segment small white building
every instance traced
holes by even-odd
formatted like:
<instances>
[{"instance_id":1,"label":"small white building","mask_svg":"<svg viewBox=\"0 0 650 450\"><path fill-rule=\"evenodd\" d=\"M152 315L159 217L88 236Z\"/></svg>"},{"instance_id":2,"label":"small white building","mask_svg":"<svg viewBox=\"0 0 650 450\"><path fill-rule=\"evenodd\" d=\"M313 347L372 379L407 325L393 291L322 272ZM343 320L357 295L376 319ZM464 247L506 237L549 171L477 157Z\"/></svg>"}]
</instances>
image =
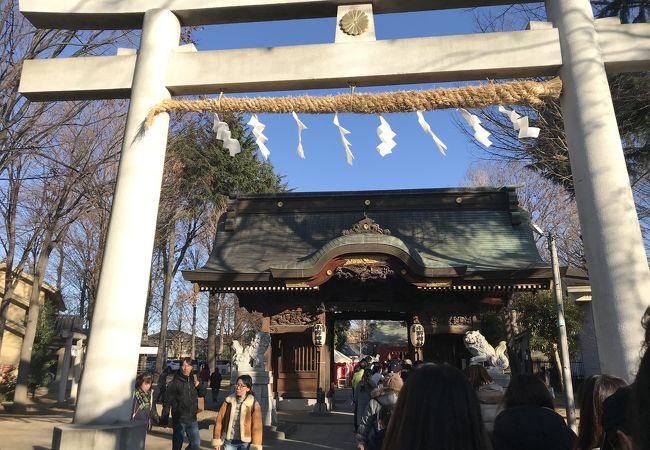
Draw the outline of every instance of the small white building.
<instances>
[{"instance_id":1,"label":"small white building","mask_svg":"<svg viewBox=\"0 0 650 450\"><path fill-rule=\"evenodd\" d=\"M582 364L582 371L585 379L593 375L600 374L601 370L598 347L598 343L596 335L592 305L591 287L588 274L586 271L572 267L568 267L564 273L563 280L564 295L577 304L583 314L583 325L579 335L580 348Z\"/></svg>"}]
</instances>

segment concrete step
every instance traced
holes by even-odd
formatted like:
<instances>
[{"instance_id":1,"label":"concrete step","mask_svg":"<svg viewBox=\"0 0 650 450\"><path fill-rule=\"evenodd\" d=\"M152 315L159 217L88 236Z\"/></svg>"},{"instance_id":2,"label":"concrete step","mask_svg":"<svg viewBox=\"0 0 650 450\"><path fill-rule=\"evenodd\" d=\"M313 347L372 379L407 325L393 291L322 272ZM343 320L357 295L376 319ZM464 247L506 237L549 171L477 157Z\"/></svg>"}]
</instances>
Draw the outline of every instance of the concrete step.
<instances>
[{"instance_id":1,"label":"concrete step","mask_svg":"<svg viewBox=\"0 0 650 450\"><path fill-rule=\"evenodd\" d=\"M290 437L294 434L297 429L297 424L288 422L281 422L276 426L270 427L275 429L275 433L283 437L278 437L275 439L283 440Z\"/></svg>"},{"instance_id":2,"label":"concrete step","mask_svg":"<svg viewBox=\"0 0 650 450\"><path fill-rule=\"evenodd\" d=\"M285 440L286 438L285 434L283 431L279 431L277 426L265 426L264 428L263 435L265 439L270 438L276 440Z\"/></svg>"}]
</instances>

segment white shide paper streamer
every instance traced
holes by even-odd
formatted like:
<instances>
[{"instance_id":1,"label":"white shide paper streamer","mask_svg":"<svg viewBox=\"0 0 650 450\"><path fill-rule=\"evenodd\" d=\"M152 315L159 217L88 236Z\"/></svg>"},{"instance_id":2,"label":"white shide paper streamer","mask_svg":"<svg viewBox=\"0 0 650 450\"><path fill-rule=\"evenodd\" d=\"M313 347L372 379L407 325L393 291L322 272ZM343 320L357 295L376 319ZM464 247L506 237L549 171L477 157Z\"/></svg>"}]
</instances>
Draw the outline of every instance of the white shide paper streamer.
<instances>
[{"instance_id":1,"label":"white shide paper streamer","mask_svg":"<svg viewBox=\"0 0 650 450\"><path fill-rule=\"evenodd\" d=\"M499 106L498 110L509 118L512 124L515 131L519 130L518 137L519 139L526 138L538 138L540 131L540 129L536 127L529 127L529 120L528 116L520 116L517 112L513 110L509 110L503 106Z\"/></svg>"},{"instance_id":2,"label":"white shide paper streamer","mask_svg":"<svg viewBox=\"0 0 650 450\"><path fill-rule=\"evenodd\" d=\"M470 113L465 109L461 108L460 111L466 121L472 128L474 132L474 138L479 142L486 147L492 146L492 142L489 139L490 133L480 125L481 123L480 119L475 115Z\"/></svg>"},{"instance_id":3,"label":"white shide paper streamer","mask_svg":"<svg viewBox=\"0 0 650 450\"><path fill-rule=\"evenodd\" d=\"M305 159L304 148L303 150L301 135L303 130L309 128L301 121L300 120L295 112L291 112L293 117L296 122L298 129L298 142L297 153L300 158Z\"/></svg>"},{"instance_id":4,"label":"white shide paper streamer","mask_svg":"<svg viewBox=\"0 0 650 450\"><path fill-rule=\"evenodd\" d=\"M347 164L352 165L354 157L350 149L351 144L345 136L351 132L341 126L340 125L337 113L333 120L334 125L338 127L342 143L345 149L346 157Z\"/></svg>"},{"instance_id":5,"label":"white shide paper streamer","mask_svg":"<svg viewBox=\"0 0 650 450\"><path fill-rule=\"evenodd\" d=\"M241 149L239 141L231 137L231 132L227 123L220 121L218 114L214 114L214 121L213 130L216 135L216 139L222 142L224 148L228 149L230 156L233 157L237 154L241 152Z\"/></svg>"},{"instance_id":6,"label":"white shide paper streamer","mask_svg":"<svg viewBox=\"0 0 650 450\"><path fill-rule=\"evenodd\" d=\"M418 118L418 122L424 131L426 133L430 135L435 143L440 153L444 156L446 156L447 147L437 136L432 130L430 126L423 116L422 111L417 111L416 113Z\"/></svg>"},{"instance_id":7,"label":"white shide paper streamer","mask_svg":"<svg viewBox=\"0 0 650 450\"><path fill-rule=\"evenodd\" d=\"M386 156L388 154L392 153L392 150L396 145L394 138L396 134L391 128L387 121L380 115L379 117L380 125L377 129L377 134L381 142L376 148L376 149L382 157Z\"/></svg>"},{"instance_id":8,"label":"white shide paper streamer","mask_svg":"<svg viewBox=\"0 0 650 450\"><path fill-rule=\"evenodd\" d=\"M253 127L252 133L256 139L256 143L266 161L270 154L270 150L266 147L265 143L269 139L262 133L266 126L258 120L257 114L252 114L250 121L246 124Z\"/></svg>"},{"instance_id":9,"label":"white shide paper streamer","mask_svg":"<svg viewBox=\"0 0 650 450\"><path fill-rule=\"evenodd\" d=\"M519 139L526 138L538 138L540 132L540 128L536 127L529 127L529 120L528 116L522 116L518 121L519 130L518 137Z\"/></svg>"}]
</instances>

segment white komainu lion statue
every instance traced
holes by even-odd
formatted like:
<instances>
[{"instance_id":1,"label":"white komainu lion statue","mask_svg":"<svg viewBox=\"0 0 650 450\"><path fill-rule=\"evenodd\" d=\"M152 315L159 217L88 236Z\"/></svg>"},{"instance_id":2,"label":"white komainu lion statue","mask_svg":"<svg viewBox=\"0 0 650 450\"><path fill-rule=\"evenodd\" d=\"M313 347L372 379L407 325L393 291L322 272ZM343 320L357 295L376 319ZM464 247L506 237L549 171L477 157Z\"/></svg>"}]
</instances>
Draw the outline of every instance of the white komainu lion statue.
<instances>
[{"instance_id":1,"label":"white komainu lion statue","mask_svg":"<svg viewBox=\"0 0 650 450\"><path fill-rule=\"evenodd\" d=\"M243 347L237 340L233 340L232 345L234 352L232 359L232 363L238 371L244 371L256 368L257 369L265 370L264 363L264 355L270 344L270 337L269 333L263 332L258 332L252 340L250 345Z\"/></svg>"},{"instance_id":2,"label":"white komainu lion statue","mask_svg":"<svg viewBox=\"0 0 650 450\"><path fill-rule=\"evenodd\" d=\"M498 346L495 348L490 345L482 334L478 331L468 331L464 338L464 344L473 356L470 361L470 364L486 363L489 368L491 366L503 370L509 368L509 361L506 355L506 342L504 341L499 342Z\"/></svg>"}]
</instances>

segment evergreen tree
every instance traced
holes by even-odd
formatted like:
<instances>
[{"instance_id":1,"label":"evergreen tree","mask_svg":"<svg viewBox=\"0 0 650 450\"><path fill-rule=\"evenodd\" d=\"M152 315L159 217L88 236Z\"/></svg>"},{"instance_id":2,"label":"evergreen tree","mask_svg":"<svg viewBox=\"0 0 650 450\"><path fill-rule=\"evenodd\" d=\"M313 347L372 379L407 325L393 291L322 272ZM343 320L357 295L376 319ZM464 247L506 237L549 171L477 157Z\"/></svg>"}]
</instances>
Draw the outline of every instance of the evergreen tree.
<instances>
[{"instance_id":1,"label":"evergreen tree","mask_svg":"<svg viewBox=\"0 0 650 450\"><path fill-rule=\"evenodd\" d=\"M558 316L554 298L551 290L532 293L524 293L513 297L514 308L518 314L517 320L521 329L531 331L531 348L542 352L552 359L558 342L558 329L557 324ZM570 355L575 355L579 349L578 334L582 327L582 314L576 303L565 297L564 302L564 309L569 351Z\"/></svg>"},{"instance_id":2,"label":"evergreen tree","mask_svg":"<svg viewBox=\"0 0 650 450\"><path fill-rule=\"evenodd\" d=\"M156 248L162 256L160 260L163 282L159 342L165 342L169 313L169 299L172 283L188 252L194 252L193 262L184 266L196 270L199 259L193 246L198 235L207 234L210 241L214 237L215 221L225 209L227 195L239 193L274 193L287 191L287 186L282 176L276 174L271 163L258 158L254 137L247 128L241 115L231 115L224 117L231 130L232 137L240 142L241 152L232 157L212 131L212 115L201 115L198 121L192 121L196 116L177 122L171 132L166 159L165 176L161 193ZM156 367L157 373L163 369L165 345L159 345ZM208 329L210 339L215 330ZM151 305L150 298L147 310Z\"/></svg>"},{"instance_id":3,"label":"evergreen tree","mask_svg":"<svg viewBox=\"0 0 650 450\"><path fill-rule=\"evenodd\" d=\"M209 117L203 116L198 122L186 123L183 128L175 132L170 141L168 152L173 165L177 165L174 175L178 177L178 183L172 183L173 197L185 203L186 211L194 213L201 211L207 206L221 208L225 206L225 196L234 193L273 193L287 191L287 185L283 181L283 177L275 173L271 163L257 158L257 146L251 133L245 125L242 116L238 114L227 117L233 138L239 140L241 147L241 153L231 157L220 141L216 140Z\"/></svg>"},{"instance_id":4,"label":"evergreen tree","mask_svg":"<svg viewBox=\"0 0 650 450\"><path fill-rule=\"evenodd\" d=\"M43 307L40 312L32 353L28 382L28 387L33 397L37 388L42 386L46 386L53 380L54 376L52 369L56 363L56 359L53 351L51 345L56 335L55 328L55 311L53 306L50 301L46 300Z\"/></svg>"},{"instance_id":5,"label":"evergreen tree","mask_svg":"<svg viewBox=\"0 0 650 450\"><path fill-rule=\"evenodd\" d=\"M347 338L348 332L351 326L351 322L348 320L340 320L334 322L334 345L335 349L340 351L343 345L347 342Z\"/></svg>"}]
</instances>

